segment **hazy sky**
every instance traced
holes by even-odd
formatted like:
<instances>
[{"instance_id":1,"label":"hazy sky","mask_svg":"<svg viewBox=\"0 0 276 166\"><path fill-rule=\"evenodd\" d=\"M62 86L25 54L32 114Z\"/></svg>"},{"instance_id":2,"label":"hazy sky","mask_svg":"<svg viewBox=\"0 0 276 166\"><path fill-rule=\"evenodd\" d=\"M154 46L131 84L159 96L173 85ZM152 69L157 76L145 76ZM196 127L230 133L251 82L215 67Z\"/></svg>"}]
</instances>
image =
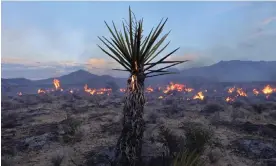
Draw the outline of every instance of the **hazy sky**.
<instances>
[{"instance_id":1,"label":"hazy sky","mask_svg":"<svg viewBox=\"0 0 276 166\"><path fill-rule=\"evenodd\" d=\"M165 53L167 53L178 46L182 48L170 58L173 59L190 59L192 61L179 67L192 67L212 64L222 60L276 60L276 2L92 2L2 2L2 50L1 54L2 66L2 77L6 78L17 77L23 77L32 79L36 79L60 76L81 68L96 74L109 74L121 76L120 73L108 70L112 68L118 68L115 62L100 51L96 44L101 44L96 36L104 36L109 37L110 35L104 23L104 20L109 23L113 20L120 28L122 20L128 16L128 6L130 6L138 18L144 17L145 34L164 17L169 18L165 31L173 30L168 38L172 42Z\"/></svg>"}]
</instances>

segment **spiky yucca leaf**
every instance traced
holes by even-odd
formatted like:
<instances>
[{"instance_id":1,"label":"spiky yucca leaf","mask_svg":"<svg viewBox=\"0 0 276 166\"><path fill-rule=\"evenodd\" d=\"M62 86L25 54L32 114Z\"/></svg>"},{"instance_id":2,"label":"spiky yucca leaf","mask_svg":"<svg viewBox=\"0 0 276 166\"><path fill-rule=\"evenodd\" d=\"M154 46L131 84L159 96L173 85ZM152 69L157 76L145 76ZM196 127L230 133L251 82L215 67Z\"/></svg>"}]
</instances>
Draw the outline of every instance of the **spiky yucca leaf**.
<instances>
[{"instance_id":1,"label":"spiky yucca leaf","mask_svg":"<svg viewBox=\"0 0 276 166\"><path fill-rule=\"evenodd\" d=\"M196 153L196 151L191 152L186 150L184 151L179 152L177 156L174 160L173 162L173 166L203 166L204 164L205 163L201 160L200 155L201 154Z\"/></svg>"},{"instance_id":2,"label":"spiky yucca leaf","mask_svg":"<svg viewBox=\"0 0 276 166\"><path fill-rule=\"evenodd\" d=\"M170 32L162 36L160 36L168 19L165 19L165 21L162 19L156 28L152 28L149 34L145 36L143 34L143 19L137 21L135 16L129 6L129 22L122 22L123 27L122 32L118 30L112 21L113 26L112 28L105 22L106 25L112 36L110 39L103 37L98 37L101 41L107 48L107 50L98 45L102 51L108 55L120 64L124 69L116 69L114 70L127 71L134 75L135 75L139 72L145 74L146 77L152 77L160 75L171 74L175 74L166 70L170 67L180 64L187 61L166 61L167 58L178 50L179 48L176 49L171 52L155 62L151 62L166 49L170 42L168 42L165 46L161 47L166 39ZM161 64L169 64L166 66L158 69L152 70L152 68L157 66Z\"/></svg>"}]
</instances>

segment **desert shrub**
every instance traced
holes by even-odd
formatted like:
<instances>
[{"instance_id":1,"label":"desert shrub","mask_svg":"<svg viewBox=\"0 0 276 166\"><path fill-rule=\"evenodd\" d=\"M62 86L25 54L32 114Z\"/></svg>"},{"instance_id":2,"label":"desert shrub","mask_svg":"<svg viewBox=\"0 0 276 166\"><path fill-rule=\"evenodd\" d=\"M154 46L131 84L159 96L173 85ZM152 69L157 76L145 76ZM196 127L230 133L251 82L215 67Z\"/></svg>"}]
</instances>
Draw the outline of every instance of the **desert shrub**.
<instances>
[{"instance_id":1,"label":"desert shrub","mask_svg":"<svg viewBox=\"0 0 276 166\"><path fill-rule=\"evenodd\" d=\"M207 145L211 142L212 134L213 134L211 130L203 128L200 124L194 123L184 123L182 128L185 130L185 142L184 147L188 152L192 152L195 151L195 153L200 153L204 151Z\"/></svg>"},{"instance_id":2,"label":"desert shrub","mask_svg":"<svg viewBox=\"0 0 276 166\"><path fill-rule=\"evenodd\" d=\"M57 156L52 157L51 162L53 166L60 166L64 158L64 156L57 155Z\"/></svg>"},{"instance_id":3,"label":"desert shrub","mask_svg":"<svg viewBox=\"0 0 276 166\"><path fill-rule=\"evenodd\" d=\"M18 122L18 114L14 113L8 113L4 115L2 115L2 123L1 121L2 125L2 128L13 128L19 125Z\"/></svg>"},{"instance_id":4,"label":"desert shrub","mask_svg":"<svg viewBox=\"0 0 276 166\"><path fill-rule=\"evenodd\" d=\"M236 108L242 107L244 104L243 102L239 101L234 101L232 104L233 107Z\"/></svg>"},{"instance_id":5,"label":"desert shrub","mask_svg":"<svg viewBox=\"0 0 276 166\"><path fill-rule=\"evenodd\" d=\"M12 160L6 157L1 157L1 165L4 166L13 166Z\"/></svg>"},{"instance_id":6,"label":"desert shrub","mask_svg":"<svg viewBox=\"0 0 276 166\"><path fill-rule=\"evenodd\" d=\"M83 134L79 129L80 129L81 122L80 121L75 119L70 116L66 116L68 117L62 122L62 128L63 132L62 135L62 139L64 143L73 143L81 141Z\"/></svg>"},{"instance_id":7,"label":"desert shrub","mask_svg":"<svg viewBox=\"0 0 276 166\"><path fill-rule=\"evenodd\" d=\"M117 122L113 122L109 124L105 124L101 125L101 128L102 132L107 133L111 135L115 135L119 133L120 133L120 132L122 129L122 125L121 121L115 121Z\"/></svg>"},{"instance_id":8,"label":"desert shrub","mask_svg":"<svg viewBox=\"0 0 276 166\"><path fill-rule=\"evenodd\" d=\"M217 128L220 123L221 119L220 114L221 113L217 112L211 117L210 122L210 123L216 127Z\"/></svg>"},{"instance_id":9,"label":"desert shrub","mask_svg":"<svg viewBox=\"0 0 276 166\"><path fill-rule=\"evenodd\" d=\"M218 104L214 103L209 103L211 104L207 104L202 111L204 113L213 113L217 112L222 111L224 110L222 106Z\"/></svg>"},{"instance_id":10,"label":"desert shrub","mask_svg":"<svg viewBox=\"0 0 276 166\"><path fill-rule=\"evenodd\" d=\"M163 126L162 125L159 129L159 140L167 150L166 152L167 154L165 155L174 156L175 156L175 154L179 152L183 144L183 138L180 137L173 134L171 130Z\"/></svg>"},{"instance_id":11,"label":"desert shrub","mask_svg":"<svg viewBox=\"0 0 276 166\"><path fill-rule=\"evenodd\" d=\"M267 109L266 105L262 104L252 104L252 106L253 110L259 114L260 114Z\"/></svg>"},{"instance_id":12,"label":"desert shrub","mask_svg":"<svg viewBox=\"0 0 276 166\"><path fill-rule=\"evenodd\" d=\"M236 121L237 117L238 118L244 119L245 117L245 113L241 110L233 110L231 114L232 121Z\"/></svg>"},{"instance_id":13,"label":"desert shrub","mask_svg":"<svg viewBox=\"0 0 276 166\"><path fill-rule=\"evenodd\" d=\"M175 158L172 165L175 166L203 166L204 164L204 162L200 159L201 155L197 153L196 152L196 151L191 152L187 151L183 151L179 152L177 156Z\"/></svg>"},{"instance_id":14,"label":"desert shrub","mask_svg":"<svg viewBox=\"0 0 276 166\"><path fill-rule=\"evenodd\" d=\"M174 100L172 99L167 99L163 102L167 105L172 105L174 102Z\"/></svg>"},{"instance_id":15,"label":"desert shrub","mask_svg":"<svg viewBox=\"0 0 276 166\"><path fill-rule=\"evenodd\" d=\"M172 104L172 106L171 106L165 110L166 116L169 118L173 118L176 116L174 116L175 114L178 118L179 117L178 113L179 113L183 110L176 104ZM182 115L181 115L182 117L184 116Z\"/></svg>"},{"instance_id":16,"label":"desert shrub","mask_svg":"<svg viewBox=\"0 0 276 166\"><path fill-rule=\"evenodd\" d=\"M276 111L272 112L268 115L273 119L276 120Z\"/></svg>"},{"instance_id":17,"label":"desert shrub","mask_svg":"<svg viewBox=\"0 0 276 166\"><path fill-rule=\"evenodd\" d=\"M158 116L156 112L150 112L147 117L147 121L152 124L155 124L158 118Z\"/></svg>"}]
</instances>

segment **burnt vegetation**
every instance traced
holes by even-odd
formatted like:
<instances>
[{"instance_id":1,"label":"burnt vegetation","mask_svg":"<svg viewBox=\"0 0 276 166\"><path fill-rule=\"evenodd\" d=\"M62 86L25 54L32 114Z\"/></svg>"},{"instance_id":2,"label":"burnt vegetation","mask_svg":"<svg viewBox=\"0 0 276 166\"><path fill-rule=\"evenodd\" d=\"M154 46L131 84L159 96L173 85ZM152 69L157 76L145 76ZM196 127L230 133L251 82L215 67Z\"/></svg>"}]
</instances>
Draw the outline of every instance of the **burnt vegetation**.
<instances>
[{"instance_id":1,"label":"burnt vegetation","mask_svg":"<svg viewBox=\"0 0 276 166\"><path fill-rule=\"evenodd\" d=\"M2 96L1 127L2 165L24 166L33 165L47 165L60 166L64 165L93 166L111 165L136 166L221 166L239 165L258 166L270 166L276 163L276 147L275 143L276 135L276 106L275 89L271 86L258 86L260 90L245 90L234 85L230 88L228 83L214 84L212 88L200 87L194 89L179 83L172 83L166 84L165 88L145 86L145 78L174 73L166 70L173 66L180 64L186 61L169 61L165 59L177 51L177 48L159 60L158 56L167 46L160 47L168 35L160 35L167 20L163 20L147 35L143 35L143 19L137 21L133 12L129 9L129 20L124 22L121 31L113 25L106 25L113 38L99 37L106 49L100 46L101 50L120 64L124 69L115 69L130 73L126 88L119 87L116 82L107 80L103 88L91 88L86 84L82 90L77 89L62 89L59 80L55 79L55 90L39 89L38 94L21 94L13 97L7 96ZM161 63L164 67L156 68Z\"/></svg>"}]
</instances>

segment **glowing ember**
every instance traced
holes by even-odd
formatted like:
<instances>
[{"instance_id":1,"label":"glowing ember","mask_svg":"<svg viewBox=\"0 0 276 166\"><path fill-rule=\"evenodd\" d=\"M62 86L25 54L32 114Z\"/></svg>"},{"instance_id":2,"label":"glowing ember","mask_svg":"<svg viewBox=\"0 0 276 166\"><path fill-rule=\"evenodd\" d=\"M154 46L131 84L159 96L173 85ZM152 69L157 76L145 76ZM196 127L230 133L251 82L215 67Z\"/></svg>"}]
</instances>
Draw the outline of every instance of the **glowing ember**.
<instances>
[{"instance_id":1,"label":"glowing ember","mask_svg":"<svg viewBox=\"0 0 276 166\"><path fill-rule=\"evenodd\" d=\"M165 98L162 96L157 97L160 99L161 99Z\"/></svg>"},{"instance_id":2,"label":"glowing ember","mask_svg":"<svg viewBox=\"0 0 276 166\"><path fill-rule=\"evenodd\" d=\"M225 100L227 102L233 102L234 100L234 98L227 97Z\"/></svg>"},{"instance_id":3,"label":"glowing ember","mask_svg":"<svg viewBox=\"0 0 276 166\"><path fill-rule=\"evenodd\" d=\"M136 76L134 75L132 75L131 80L131 85L133 91L135 88L135 84Z\"/></svg>"},{"instance_id":4,"label":"glowing ember","mask_svg":"<svg viewBox=\"0 0 276 166\"><path fill-rule=\"evenodd\" d=\"M22 92L19 92L18 95L21 96L22 96Z\"/></svg>"},{"instance_id":5,"label":"glowing ember","mask_svg":"<svg viewBox=\"0 0 276 166\"><path fill-rule=\"evenodd\" d=\"M91 95L95 95L94 94L96 91L97 90L88 88L88 86L89 85L85 84L84 89L84 91L90 93Z\"/></svg>"},{"instance_id":6,"label":"glowing ember","mask_svg":"<svg viewBox=\"0 0 276 166\"><path fill-rule=\"evenodd\" d=\"M247 95L243 90L242 88L238 88L237 90L238 96L242 96L247 97Z\"/></svg>"},{"instance_id":7,"label":"glowing ember","mask_svg":"<svg viewBox=\"0 0 276 166\"><path fill-rule=\"evenodd\" d=\"M228 89L228 93L233 93L235 91L235 87L230 88Z\"/></svg>"},{"instance_id":8,"label":"glowing ember","mask_svg":"<svg viewBox=\"0 0 276 166\"><path fill-rule=\"evenodd\" d=\"M56 90L60 88L60 81L58 79L54 79L53 82L54 85Z\"/></svg>"},{"instance_id":9,"label":"glowing ember","mask_svg":"<svg viewBox=\"0 0 276 166\"><path fill-rule=\"evenodd\" d=\"M152 87L150 85L146 90L148 93L153 92L154 91Z\"/></svg>"},{"instance_id":10,"label":"glowing ember","mask_svg":"<svg viewBox=\"0 0 276 166\"><path fill-rule=\"evenodd\" d=\"M198 99L203 100L204 98L204 96L202 92L198 92L193 98L194 99Z\"/></svg>"},{"instance_id":11,"label":"glowing ember","mask_svg":"<svg viewBox=\"0 0 276 166\"><path fill-rule=\"evenodd\" d=\"M73 90L68 91L71 93L73 93Z\"/></svg>"},{"instance_id":12,"label":"glowing ember","mask_svg":"<svg viewBox=\"0 0 276 166\"><path fill-rule=\"evenodd\" d=\"M259 95L259 91L257 89L253 89L254 96L255 94L256 96Z\"/></svg>"},{"instance_id":13,"label":"glowing ember","mask_svg":"<svg viewBox=\"0 0 276 166\"><path fill-rule=\"evenodd\" d=\"M41 89L38 89L38 94L40 94L44 93L45 94L47 92Z\"/></svg>"},{"instance_id":14,"label":"glowing ember","mask_svg":"<svg viewBox=\"0 0 276 166\"><path fill-rule=\"evenodd\" d=\"M96 94L101 95L107 93L108 94L112 92L112 89L103 88L99 89L94 89L88 88L88 86L89 85L85 84L84 89L84 91L90 93L92 95Z\"/></svg>"},{"instance_id":15,"label":"glowing ember","mask_svg":"<svg viewBox=\"0 0 276 166\"><path fill-rule=\"evenodd\" d=\"M127 90L123 88L118 89L121 91L119 92L125 92Z\"/></svg>"}]
</instances>

